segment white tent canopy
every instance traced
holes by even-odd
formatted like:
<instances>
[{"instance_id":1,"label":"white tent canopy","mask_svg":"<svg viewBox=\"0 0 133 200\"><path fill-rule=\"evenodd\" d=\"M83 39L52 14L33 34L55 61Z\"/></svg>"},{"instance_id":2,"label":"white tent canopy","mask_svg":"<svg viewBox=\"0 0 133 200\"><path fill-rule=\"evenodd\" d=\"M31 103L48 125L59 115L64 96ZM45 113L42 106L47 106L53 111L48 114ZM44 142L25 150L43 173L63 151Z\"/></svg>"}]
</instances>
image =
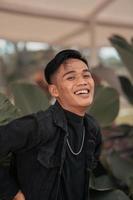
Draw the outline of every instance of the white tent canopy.
<instances>
[{"instance_id":1,"label":"white tent canopy","mask_svg":"<svg viewBox=\"0 0 133 200\"><path fill-rule=\"evenodd\" d=\"M0 38L3 38L15 41L33 41L44 42L48 43L52 45L58 45L80 47L88 47L93 48L110 45L108 39L112 34L119 34L129 39L133 36L133 0L52 0L0 0Z\"/></svg>"}]
</instances>

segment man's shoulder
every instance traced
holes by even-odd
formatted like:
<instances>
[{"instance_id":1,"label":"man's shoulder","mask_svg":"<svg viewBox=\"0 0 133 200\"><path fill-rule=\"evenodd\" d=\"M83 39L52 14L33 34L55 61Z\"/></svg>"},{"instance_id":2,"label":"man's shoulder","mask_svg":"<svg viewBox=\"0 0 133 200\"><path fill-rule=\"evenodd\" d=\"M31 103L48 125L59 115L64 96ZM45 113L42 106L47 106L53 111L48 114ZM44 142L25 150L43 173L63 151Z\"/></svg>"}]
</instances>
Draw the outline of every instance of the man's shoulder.
<instances>
[{"instance_id":1,"label":"man's shoulder","mask_svg":"<svg viewBox=\"0 0 133 200\"><path fill-rule=\"evenodd\" d=\"M39 110L38 112L34 113L34 117L38 120L37 121L41 123L42 122L43 123L49 121L49 122L52 121L52 115L51 106L50 106L45 110Z\"/></svg>"},{"instance_id":2,"label":"man's shoulder","mask_svg":"<svg viewBox=\"0 0 133 200\"><path fill-rule=\"evenodd\" d=\"M87 113L86 113L85 117L87 122L89 125L89 126L91 129L100 130L100 126L96 118L91 115Z\"/></svg>"}]
</instances>

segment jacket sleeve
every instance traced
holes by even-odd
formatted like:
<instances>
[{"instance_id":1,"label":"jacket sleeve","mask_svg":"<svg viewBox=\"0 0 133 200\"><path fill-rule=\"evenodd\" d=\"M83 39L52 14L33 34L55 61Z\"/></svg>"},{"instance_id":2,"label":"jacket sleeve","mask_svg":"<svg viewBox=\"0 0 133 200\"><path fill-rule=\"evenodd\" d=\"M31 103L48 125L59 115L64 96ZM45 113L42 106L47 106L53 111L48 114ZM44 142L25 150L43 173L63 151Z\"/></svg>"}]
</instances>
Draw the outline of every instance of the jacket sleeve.
<instances>
[{"instance_id":1,"label":"jacket sleeve","mask_svg":"<svg viewBox=\"0 0 133 200\"><path fill-rule=\"evenodd\" d=\"M13 152L14 153L24 149L33 147L38 141L38 124L36 119L34 115L29 115L24 117L14 120L8 124L0 126L0 156L6 156L9 152ZM14 176L11 175L10 170L10 164L8 168L8 166L1 165L0 168L0 200L10 200L15 196L19 189L19 184L18 186L17 181Z\"/></svg>"},{"instance_id":2,"label":"jacket sleeve","mask_svg":"<svg viewBox=\"0 0 133 200\"><path fill-rule=\"evenodd\" d=\"M15 195L16 195L19 190L19 184L18 186L16 179L15 181L15 177L11 177L13 176L11 175L9 167L4 166L0 166L0 199L3 200L12 200Z\"/></svg>"},{"instance_id":3,"label":"jacket sleeve","mask_svg":"<svg viewBox=\"0 0 133 200\"><path fill-rule=\"evenodd\" d=\"M98 128L97 137L97 142L95 152L95 167L93 171L93 173L95 176L96 177L103 175L104 175L108 174L107 170L106 170L100 160L100 156L102 148L102 136L100 128Z\"/></svg>"},{"instance_id":4,"label":"jacket sleeve","mask_svg":"<svg viewBox=\"0 0 133 200\"><path fill-rule=\"evenodd\" d=\"M102 141L102 137L100 128L98 125L96 139L96 143L95 154L94 154L96 165L99 161L101 152Z\"/></svg>"},{"instance_id":5,"label":"jacket sleeve","mask_svg":"<svg viewBox=\"0 0 133 200\"><path fill-rule=\"evenodd\" d=\"M96 177L104 174L107 174L107 172L105 168L103 166L100 160L100 156L102 147L102 136L101 132L100 127L98 127L97 134L96 142L95 157L95 167L93 171L93 173Z\"/></svg>"}]
</instances>

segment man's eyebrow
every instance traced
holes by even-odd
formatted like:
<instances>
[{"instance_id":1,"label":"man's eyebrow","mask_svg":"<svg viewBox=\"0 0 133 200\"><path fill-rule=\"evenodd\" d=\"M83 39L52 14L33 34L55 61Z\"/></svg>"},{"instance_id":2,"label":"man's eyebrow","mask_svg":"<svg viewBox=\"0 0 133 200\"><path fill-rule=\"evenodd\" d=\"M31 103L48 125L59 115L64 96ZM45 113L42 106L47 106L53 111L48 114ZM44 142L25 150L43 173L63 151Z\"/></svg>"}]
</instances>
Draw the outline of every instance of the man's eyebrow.
<instances>
[{"instance_id":1,"label":"man's eyebrow","mask_svg":"<svg viewBox=\"0 0 133 200\"><path fill-rule=\"evenodd\" d=\"M70 74L75 73L77 72L73 70L70 71L66 72L63 76L63 77ZM89 72L90 74L90 70L88 69L83 69L82 73L83 72Z\"/></svg>"},{"instance_id":2,"label":"man's eyebrow","mask_svg":"<svg viewBox=\"0 0 133 200\"><path fill-rule=\"evenodd\" d=\"M74 73L76 72L73 70L71 71L69 71L64 74L63 77L69 74Z\"/></svg>"},{"instance_id":3,"label":"man's eyebrow","mask_svg":"<svg viewBox=\"0 0 133 200\"><path fill-rule=\"evenodd\" d=\"M84 69L83 72L87 72L91 73L90 70L91 69Z\"/></svg>"}]
</instances>

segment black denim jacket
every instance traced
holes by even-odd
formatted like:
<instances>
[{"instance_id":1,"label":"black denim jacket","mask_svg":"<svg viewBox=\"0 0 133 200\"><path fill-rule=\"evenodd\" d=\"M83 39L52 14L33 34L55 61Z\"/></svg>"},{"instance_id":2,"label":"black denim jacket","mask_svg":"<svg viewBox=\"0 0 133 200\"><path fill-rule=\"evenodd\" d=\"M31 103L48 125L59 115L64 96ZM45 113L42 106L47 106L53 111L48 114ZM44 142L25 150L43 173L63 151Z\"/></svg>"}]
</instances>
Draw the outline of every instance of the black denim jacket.
<instances>
[{"instance_id":1,"label":"black denim jacket","mask_svg":"<svg viewBox=\"0 0 133 200\"><path fill-rule=\"evenodd\" d=\"M38 113L29 115L15 120L6 125L0 127L0 155L4 155L10 152L13 154L11 163L9 167L0 167L0 200L10 200L15 196L19 189L24 193L26 200L56 200L59 188L60 178L62 172L63 164L65 159L66 147L66 140L68 135L67 128L67 124L63 110L60 105L56 101L55 105L51 106L45 111L39 111ZM96 164L99 158L101 141L101 136L99 127L96 121L90 115L86 114L85 117L85 126L87 139L86 154L86 162L87 164L86 169L88 173L96 167ZM87 190L86 191L88 194L89 182L86 185Z\"/></svg>"}]
</instances>

